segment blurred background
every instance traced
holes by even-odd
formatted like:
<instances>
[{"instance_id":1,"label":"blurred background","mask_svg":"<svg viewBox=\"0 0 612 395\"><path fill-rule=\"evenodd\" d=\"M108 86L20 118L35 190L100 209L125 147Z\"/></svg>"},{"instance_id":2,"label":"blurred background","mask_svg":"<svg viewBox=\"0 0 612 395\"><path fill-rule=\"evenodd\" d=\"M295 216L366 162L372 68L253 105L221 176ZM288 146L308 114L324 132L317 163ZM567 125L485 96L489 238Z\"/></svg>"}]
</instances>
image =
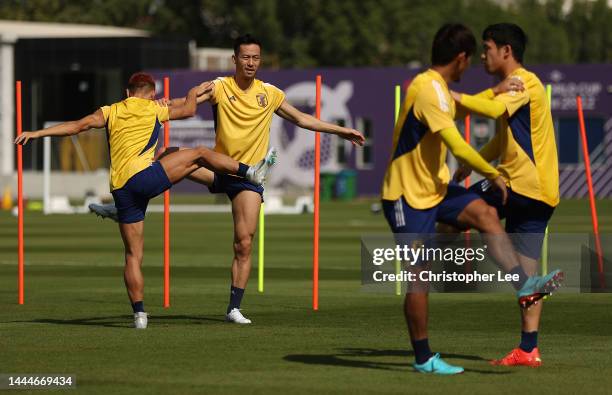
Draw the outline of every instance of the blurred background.
<instances>
[{"instance_id":1,"label":"blurred background","mask_svg":"<svg viewBox=\"0 0 612 395\"><path fill-rule=\"evenodd\" d=\"M72 0L2 0L0 6L0 187L4 200L15 194L15 80L22 80L23 130L38 129L55 122L77 119L124 97L126 80L136 71L145 70L156 76L160 96L163 77L170 77L170 96L183 96L191 86L215 77L232 74L232 40L240 34L251 33L263 42L263 65L258 77L286 91L288 101L305 111L314 112L314 77L319 74L323 77L322 118L361 130L367 137L366 147L357 149L330 135L322 138L322 199L351 199L360 196L377 196L391 149L396 85L404 89L415 75L427 68L432 38L436 30L445 22L462 22L471 28L478 39L485 26L499 22L517 22L529 36L524 66L537 73L543 83L552 85L552 105L560 160L561 190L563 198L583 197L587 194L578 129L575 96L583 97L596 194L601 198L612 197L612 52L612 1L460 0L441 1L401 0L327 1L312 0L258 1L173 0ZM82 133L78 138L54 139L45 155L43 140L34 141L24 148L25 194L33 200L43 196L45 160L49 167L51 194L79 200L87 194L108 198L108 153L105 132ZM274 171L268 186L289 195L302 193L312 187L314 136L276 118L272 124L271 143L280 148L280 166ZM195 118L171 124L171 145L215 144L210 105L201 105ZM482 71L477 54L462 81L454 88L471 94L497 82ZM494 121L471 116L472 144L478 148L494 134ZM188 193L208 193L202 188L186 181L177 190ZM461 119L457 124L463 132L467 123Z\"/></svg>"}]
</instances>

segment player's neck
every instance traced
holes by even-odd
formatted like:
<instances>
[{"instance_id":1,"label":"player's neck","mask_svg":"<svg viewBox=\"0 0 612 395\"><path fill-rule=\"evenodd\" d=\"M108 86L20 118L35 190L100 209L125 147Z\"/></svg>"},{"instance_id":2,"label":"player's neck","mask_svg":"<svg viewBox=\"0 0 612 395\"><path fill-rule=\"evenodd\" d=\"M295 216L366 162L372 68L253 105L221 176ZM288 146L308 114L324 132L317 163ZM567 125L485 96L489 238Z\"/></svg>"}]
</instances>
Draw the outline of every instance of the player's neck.
<instances>
[{"instance_id":1,"label":"player's neck","mask_svg":"<svg viewBox=\"0 0 612 395\"><path fill-rule=\"evenodd\" d=\"M512 60L500 68L498 75L502 80L506 78L516 71L518 69L523 67L521 64L513 60Z\"/></svg>"},{"instance_id":2,"label":"player's neck","mask_svg":"<svg viewBox=\"0 0 612 395\"><path fill-rule=\"evenodd\" d=\"M242 76L235 74L234 79L236 83L241 90L246 91L250 88L254 80L254 78L250 78L243 76Z\"/></svg>"},{"instance_id":3,"label":"player's neck","mask_svg":"<svg viewBox=\"0 0 612 395\"><path fill-rule=\"evenodd\" d=\"M431 66L431 69L435 71L441 75L441 76L447 84L453 79L451 78L453 70L452 69L452 64L447 64L449 65L435 65Z\"/></svg>"}]
</instances>

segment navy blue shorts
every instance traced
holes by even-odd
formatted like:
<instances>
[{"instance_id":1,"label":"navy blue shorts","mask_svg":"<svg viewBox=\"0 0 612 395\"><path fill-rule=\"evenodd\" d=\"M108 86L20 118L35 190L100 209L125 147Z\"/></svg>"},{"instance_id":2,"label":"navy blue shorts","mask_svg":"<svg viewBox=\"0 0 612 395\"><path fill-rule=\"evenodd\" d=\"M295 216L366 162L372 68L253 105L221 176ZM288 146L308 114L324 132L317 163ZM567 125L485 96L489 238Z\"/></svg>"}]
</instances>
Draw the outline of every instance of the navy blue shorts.
<instances>
[{"instance_id":1,"label":"navy blue shorts","mask_svg":"<svg viewBox=\"0 0 612 395\"><path fill-rule=\"evenodd\" d=\"M256 192L260 195L263 203L263 198L264 186L254 184L243 178L224 174L220 174L214 173L214 180L212 185L208 187L211 193L226 193L228 197L232 200L241 192L245 190L248 190Z\"/></svg>"},{"instance_id":2,"label":"navy blue shorts","mask_svg":"<svg viewBox=\"0 0 612 395\"><path fill-rule=\"evenodd\" d=\"M495 207L500 219L506 218L505 229L507 233L509 233L517 251L523 255L535 259L539 259L546 228L555 208L550 206L545 203L522 195L515 192L508 188L508 198L505 207L502 203L502 196L499 190L490 187L490 182L487 180L483 180L468 188L473 192L477 194L491 206Z\"/></svg>"},{"instance_id":3,"label":"navy blue shorts","mask_svg":"<svg viewBox=\"0 0 612 395\"><path fill-rule=\"evenodd\" d=\"M118 213L119 222L125 224L139 222L144 220L147 207L150 199L160 194L173 186L159 161L155 161L150 166L143 170L132 176L123 187L112 191L112 193Z\"/></svg>"},{"instance_id":4,"label":"navy blue shorts","mask_svg":"<svg viewBox=\"0 0 612 395\"><path fill-rule=\"evenodd\" d=\"M457 218L467 205L473 201L480 198L478 195L455 183L449 183L447 193L443 200L437 205L428 209L415 209L409 206L403 197L395 201L383 200L382 203L384 213L393 233L411 233L428 234L435 233L436 229L436 222L443 222L458 227Z\"/></svg>"},{"instance_id":5,"label":"navy blue shorts","mask_svg":"<svg viewBox=\"0 0 612 395\"><path fill-rule=\"evenodd\" d=\"M481 197L456 183L449 183L447 190L447 194L439 204L429 209L413 209L402 196L397 201L383 200L382 205L385 217L394 235L396 243L400 245L424 246L432 248L445 242L435 235L436 229L436 222L443 222L459 228L457 218L467 205ZM418 266L427 262L417 262Z\"/></svg>"}]
</instances>

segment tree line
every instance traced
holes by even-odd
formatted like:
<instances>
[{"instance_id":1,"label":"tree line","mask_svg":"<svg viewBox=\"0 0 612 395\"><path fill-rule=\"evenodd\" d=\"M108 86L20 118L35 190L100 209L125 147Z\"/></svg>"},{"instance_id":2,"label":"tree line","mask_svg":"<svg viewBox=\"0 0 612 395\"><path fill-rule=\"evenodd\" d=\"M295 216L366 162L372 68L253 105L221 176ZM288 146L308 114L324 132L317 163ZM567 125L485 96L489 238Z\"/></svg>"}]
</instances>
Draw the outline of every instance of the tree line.
<instances>
[{"instance_id":1,"label":"tree line","mask_svg":"<svg viewBox=\"0 0 612 395\"><path fill-rule=\"evenodd\" d=\"M267 67L357 66L400 66L414 62L428 64L431 41L436 29L445 22L461 22L470 27L478 37L487 25L499 22L515 22L527 32L529 42L525 57L526 63L612 63L612 29L608 26L612 18L612 10L605 0L575 0L569 9L564 8L564 0L526 0L504 1L479 0L195 0L4 0L0 4L0 19L99 24L145 29L157 36L176 36L194 39L200 47L231 47L232 38L248 31L262 40Z\"/></svg>"}]
</instances>

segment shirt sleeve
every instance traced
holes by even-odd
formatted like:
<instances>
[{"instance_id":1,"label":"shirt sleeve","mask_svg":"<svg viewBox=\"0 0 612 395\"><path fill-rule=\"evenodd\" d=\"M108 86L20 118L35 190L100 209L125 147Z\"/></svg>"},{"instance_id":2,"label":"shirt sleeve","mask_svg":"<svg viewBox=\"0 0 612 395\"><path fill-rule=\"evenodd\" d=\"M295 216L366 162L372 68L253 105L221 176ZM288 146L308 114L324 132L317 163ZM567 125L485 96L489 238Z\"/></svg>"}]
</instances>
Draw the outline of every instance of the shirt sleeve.
<instances>
[{"instance_id":1,"label":"shirt sleeve","mask_svg":"<svg viewBox=\"0 0 612 395\"><path fill-rule=\"evenodd\" d=\"M210 103L214 105L219 103L219 102L223 87L222 86L223 82L220 76L212 81L213 83L213 87L211 97L209 101Z\"/></svg>"},{"instance_id":2,"label":"shirt sleeve","mask_svg":"<svg viewBox=\"0 0 612 395\"><path fill-rule=\"evenodd\" d=\"M169 120L169 107L167 106L160 106L159 104L155 103L157 117L160 122L164 122Z\"/></svg>"},{"instance_id":3,"label":"shirt sleeve","mask_svg":"<svg viewBox=\"0 0 612 395\"><path fill-rule=\"evenodd\" d=\"M105 123L109 121L108 120L110 113L110 106L104 106L100 107L101 112L102 111L104 118Z\"/></svg>"},{"instance_id":4,"label":"shirt sleeve","mask_svg":"<svg viewBox=\"0 0 612 395\"><path fill-rule=\"evenodd\" d=\"M491 118L495 119L505 114L507 110L506 106L501 102L494 100L488 99L478 96L473 96L462 94L461 97L461 105L466 108L470 111Z\"/></svg>"},{"instance_id":5,"label":"shirt sleeve","mask_svg":"<svg viewBox=\"0 0 612 395\"><path fill-rule=\"evenodd\" d=\"M455 127L452 111L451 102L452 98L444 91L441 85L438 81L434 80L425 84L425 85L416 96L414 106L414 113L417 119L426 125L432 133L436 133L443 129Z\"/></svg>"},{"instance_id":6,"label":"shirt sleeve","mask_svg":"<svg viewBox=\"0 0 612 395\"><path fill-rule=\"evenodd\" d=\"M281 105L285 99L285 93L280 89L275 86L270 84L266 84L266 85L269 89L268 90L270 94L270 101L273 107L274 111L278 110L278 109Z\"/></svg>"},{"instance_id":7,"label":"shirt sleeve","mask_svg":"<svg viewBox=\"0 0 612 395\"><path fill-rule=\"evenodd\" d=\"M441 138L455 157L475 170L475 171L489 179L493 179L499 176L499 172L489 164L468 144L463 139L456 128L444 128L440 133Z\"/></svg>"},{"instance_id":8,"label":"shirt sleeve","mask_svg":"<svg viewBox=\"0 0 612 395\"><path fill-rule=\"evenodd\" d=\"M522 92L514 91L510 91L496 96L494 100L502 103L505 105L508 116L512 116L516 111L525 105L529 103L529 96L527 90Z\"/></svg>"}]
</instances>

